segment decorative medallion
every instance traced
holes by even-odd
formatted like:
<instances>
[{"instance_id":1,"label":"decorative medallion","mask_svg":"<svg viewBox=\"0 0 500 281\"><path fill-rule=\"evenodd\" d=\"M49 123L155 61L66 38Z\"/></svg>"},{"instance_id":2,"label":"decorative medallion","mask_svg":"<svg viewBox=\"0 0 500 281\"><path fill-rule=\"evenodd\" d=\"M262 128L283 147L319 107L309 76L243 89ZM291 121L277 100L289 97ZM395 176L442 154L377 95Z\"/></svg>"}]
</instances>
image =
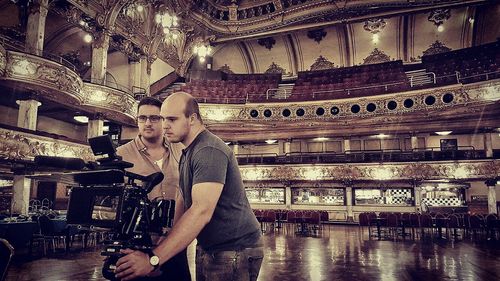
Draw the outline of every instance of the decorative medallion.
<instances>
[{"instance_id":1,"label":"decorative medallion","mask_svg":"<svg viewBox=\"0 0 500 281\"><path fill-rule=\"evenodd\" d=\"M377 19L370 19L366 21L365 20L364 26L363 26L365 30L371 32L372 34L376 34L383 30L385 28L386 24L385 20L381 18Z\"/></svg>"},{"instance_id":2,"label":"decorative medallion","mask_svg":"<svg viewBox=\"0 0 500 281\"><path fill-rule=\"evenodd\" d=\"M307 32L307 37L315 41L319 44L323 38L327 35L327 32L322 29L319 29L315 30L311 30Z\"/></svg>"},{"instance_id":3,"label":"decorative medallion","mask_svg":"<svg viewBox=\"0 0 500 281\"><path fill-rule=\"evenodd\" d=\"M365 58L363 64L372 64L379 63L388 62L391 60L389 56L387 55L382 51L381 51L377 48L375 48L370 54L369 56Z\"/></svg>"},{"instance_id":4,"label":"decorative medallion","mask_svg":"<svg viewBox=\"0 0 500 281\"><path fill-rule=\"evenodd\" d=\"M286 70L275 63L273 61L272 63L269 67L265 72L267 74L286 74Z\"/></svg>"},{"instance_id":5,"label":"decorative medallion","mask_svg":"<svg viewBox=\"0 0 500 281\"><path fill-rule=\"evenodd\" d=\"M225 65L221 67L220 66L219 71L223 72L227 74L232 74L234 73L227 64L223 64Z\"/></svg>"},{"instance_id":6,"label":"decorative medallion","mask_svg":"<svg viewBox=\"0 0 500 281\"><path fill-rule=\"evenodd\" d=\"M311 71L320 70L330 69L335 68L334 64L335 63L331 62L322 56L320 55L316 60L311 66L310 69Z\"/></svg>"},{"instance_id":7,"label":"decorative medallion","mask_svg":"<svg viewBox=\"0 0 500 281\"><path fill-rule=\"evenodd\" d=\"M429 48L423 52L423 56L432 55L447 52L451 51L452 49L448 47L443 43L438 40L435 41L435 42L431 44Z\"/></svg>"},{"instance_id":8,"label":"decorative medallion","mask_svg":"<svg viewBox=\"0 0 500 281\"><path fill-rule=\"evenodd\" d=\"M437 26L439 26L451 17L450 9L437 9L432 11L431 12L428 17L428 19L429 21L434 23Z\"/></svg>"},{"instance_id":9,"label":"decorative medallion","mask_svg":"<svg viewBox=\"0 0 500 281\"><path fill-rule=\"evenodd\" d=\"M258 39L258 44L264 47L269 50L271 50L275 44L276 42L276 40L272 37L268 37L264 38Z\"/></svg>"}]
</instances>

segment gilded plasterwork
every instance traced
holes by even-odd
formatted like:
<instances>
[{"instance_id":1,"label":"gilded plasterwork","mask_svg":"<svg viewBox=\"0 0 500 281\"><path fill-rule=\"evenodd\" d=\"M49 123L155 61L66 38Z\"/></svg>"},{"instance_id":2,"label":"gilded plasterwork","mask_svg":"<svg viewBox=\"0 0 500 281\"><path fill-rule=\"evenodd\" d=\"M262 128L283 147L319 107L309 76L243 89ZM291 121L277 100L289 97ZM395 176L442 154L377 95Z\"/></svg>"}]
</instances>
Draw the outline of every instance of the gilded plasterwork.
<instances>
[{"instance_id":1,"label":"gilded plasterwork","mask_svg":"<svg viewBox=\"0 0 500 281\"><path fill-rule=\"evenodd\" d=\"M72 98L81 99L81 95L80 93L83 83L81 79L77 74L63 66L39 57L13 52L9 52L8 55L7 78L23 80L23 81L37 85L41 85L69 94Z\"/></svg>"},{"instance_id":2,"label":"gilded plasterwork","mask_svg":"<svg viewBox=\"0 0 500 281\"><path fill-rule=\"evenodd\" d=\"M384 164L327 164L311 166L301 165L249 167L244 166L240 167L243 179L247 181L256 181L254 180L288 182L295 181L313 181L317 180L326 181L337 181L347 183L354 181L393 180L428 180L447 179L451 180L462 179L485 179L498 177L500 173L500 161L494 160L483 160L479 161L469 161L458 164L454 162L437 162L394 164L390 163Z\"/></svg>"},{"instance_id":3,"label":"gilded plasterwork","mask_svg":"<svg viewBox=\"0 0 500 281\"><path fill-rule=\"evenodd\" d=\"M89 146L40 136L26 133L3 129L0 128L0 158L7 160L32 160L37 155L57 156L68 157L77 157L89 161L95 159Z\"/></svg>"},{"instance_id":4,"label":"gilded plasterwork","mask_svg":"<svg viewBox=\"0 0 500 281\"><path fill-rule=\"evenodd\" d=\"M88 83L84 83L83 90L83 98L82 105L87 106L109 110L127 115L128 117L133 119L136 113L137 103L135 99L131 95L125 94L121 91L110 88L103 86ZM105 110L103 113L106 114Z\"/></svg>"},{"instance_id":5,"label":"gilded plasterwork","mask_svg":"<svg viewBox=\"0 0 500 281\"><path fill-rule=\"evenodd\" d=\"M7 62L6 60L7 52L3 46L1 44L0 46L0 76L3 76L5 73L6 66Z\"/></svg>"}]
</instances>

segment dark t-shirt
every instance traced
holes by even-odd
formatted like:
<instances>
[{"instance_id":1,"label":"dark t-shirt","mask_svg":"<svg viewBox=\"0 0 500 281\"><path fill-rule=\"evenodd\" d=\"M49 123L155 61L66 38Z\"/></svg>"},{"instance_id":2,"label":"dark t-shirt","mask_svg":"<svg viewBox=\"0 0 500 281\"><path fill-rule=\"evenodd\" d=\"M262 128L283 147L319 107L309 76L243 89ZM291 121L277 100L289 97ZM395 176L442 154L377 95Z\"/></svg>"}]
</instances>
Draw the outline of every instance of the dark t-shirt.
<instances>
[{"instance_id":1,"label":"dark t-shirt","mask_svg":"<svg viewBox=\"0 0 500 281\"><path fill-rule=\"evenodd\" d=\"M184 198L185 210L192 205L191 191L194 184L208 182L215 182L224 184L222 192L210 221L202 230L197 237L198 243L205 251L228 250L236 250L256 246L261 236L260 227L247 199L236 158L231 149L219 138L207 130L203 130L183 152L179 165L180 173L180 187Z\"/></svg>"}]
</instances>

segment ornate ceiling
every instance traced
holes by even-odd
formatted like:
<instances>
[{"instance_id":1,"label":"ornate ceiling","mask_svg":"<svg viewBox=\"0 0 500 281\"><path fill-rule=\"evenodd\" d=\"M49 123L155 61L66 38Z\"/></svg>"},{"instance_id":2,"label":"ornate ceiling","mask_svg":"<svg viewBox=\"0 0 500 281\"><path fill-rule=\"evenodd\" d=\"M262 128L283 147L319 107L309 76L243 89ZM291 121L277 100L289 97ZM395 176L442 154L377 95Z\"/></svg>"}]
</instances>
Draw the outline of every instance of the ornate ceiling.
<instances>
[{"instance_id":1,"label":"ornate ceiling","mask_svg":"<svg viewBox=\"0 0 500 281\"><path fill-rule=\"evenodd\" d=\"M280 72L285 76L296 76L299 71L372 63L390 60L402 60L406 63L418 62L423 54L459 49L495 41L500 35L500 4L496 1L477 0L473 1L434 0L406 1L389 0L383 1L282 0L245 0L241 1L209 0L176 0L168 1L146 0L79 0L57 1L37 0L28 2L32 5L47 5L48 13L45 25L44 50L48 53L62 56L74 64L79 74L84 78L89 78L92 49L92 45L83 41L84 34L89 33L98 39L104 34L110 36L107 70L116 78L118 84L129 85L129 76L122 70L130 67L130 63L146 58L148 62L163 61L182 77L201 65L194 63L193 49L199 42L209 42L214 48L214 53L208 61L212 69L238 73ZM14 41L25 42L26 19L29 8L22 5L23 1L0 0L0 29L3 38L8 37ZM340 130L332 131L332 120L305 120L301 123L305 128L297 136L307 137L322 134L352 134L349 124L335 123ZM166 39L162 30L154 21L156 11L167 11L175 13L179 18L179 37ZM275 132L276 139L285 137L297 126L296 122L281 124L280 130L276 130L277 122L271 121L242 124L250 132ZM373 125L364 119L359 122L363 130L358 132L363 134L373 129ZM221 134L233 135L234 139L242 139L226 129L229 123L223 123L224 127L218 128ZM395 122L400 125L399 131L415 131L410 126L399 121ZM254 108L258 110L274 106L278 112L282 107L273 105L258 105ZM439 127L423 116L420 124ZM470 128L474 128L474 117L469 117ZM389 121L397 117L377 117L372 120L385 118ZM384 120L380 120L380 130L384 129ZM160 78L170 73L157 73ZM492 117L486 122L494 122L496 118ZM449 110L448 115L452 118L454 112ZM121 60L109 59L120 56ZM463 122L457 119L457 126ZM245 109L238 111L248 113Z\"/></svg>"},{"instance_id":2,"label":"ornate ceiling","mask_svg":"<svg viewBox=\"0 0 500 281\"><path fill-rule=\"evenodd\" d=\"M416 60L437 41L446 48L457 49L494 41L500 34L500 24L497 19L500 14L500 6L494 1L394 1L333 1L329 0L233 1L176 0L170 1L143 0L139 1L125 0L71 0L67 1L48 1L49 11L45 27L44 49L51 53L65 56L79 66L83 76L88 70L84 63L91 61L91 46L82 41L84 32L91 32L97 39L102 32L111 35L110 52L121 51L133 62L144 56L153 61L158 58L169 64L181 76L185 76L191 65L194 46L201 42L210 42L215 48L211 69L227 68L236 73L263 73L274 64L282 68L285 74L295 75L299 71L308 70L321 57L335 66L350 66L368 62L399 59L407 62ZM1 2L0 23L4 34L14 34L23 41L23 7L5 0ZM165 40L160 28L154 22L154 15L159 10L174 12L179 18L181 35L175 39ZM142 7L139 13L137 5ZM375 43L374 36L378 37Z\"/></svg>"}]
</instances>

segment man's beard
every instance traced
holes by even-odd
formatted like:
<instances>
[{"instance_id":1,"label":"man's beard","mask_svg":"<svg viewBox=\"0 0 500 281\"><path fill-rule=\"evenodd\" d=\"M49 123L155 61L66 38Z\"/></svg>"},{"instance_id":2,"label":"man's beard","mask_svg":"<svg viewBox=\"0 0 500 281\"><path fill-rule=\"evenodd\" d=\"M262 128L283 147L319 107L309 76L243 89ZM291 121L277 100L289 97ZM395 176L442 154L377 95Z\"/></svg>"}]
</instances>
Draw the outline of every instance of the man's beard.
<instances>
[{"instance_id":1,"label":"man's beard","mask_svg":"<svg viewBox=\"0 0 500 281\"><path fill-rule=\"evenodd\" d=\"M147 141L151 143L155 143L160 140L162 139L162 135L149 136L141 135L142 138Z\"/></svg>"}]
</instances>

